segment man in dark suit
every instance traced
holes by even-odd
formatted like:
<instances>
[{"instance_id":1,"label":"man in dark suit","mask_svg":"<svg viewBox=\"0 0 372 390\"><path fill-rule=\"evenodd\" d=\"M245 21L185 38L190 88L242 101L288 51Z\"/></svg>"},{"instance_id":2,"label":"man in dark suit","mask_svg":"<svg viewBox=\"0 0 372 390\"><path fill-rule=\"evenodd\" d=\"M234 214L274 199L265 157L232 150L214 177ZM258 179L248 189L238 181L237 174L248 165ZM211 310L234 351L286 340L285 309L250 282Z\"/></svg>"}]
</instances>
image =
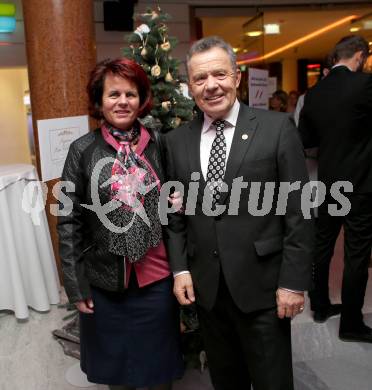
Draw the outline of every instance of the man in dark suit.
<instances>
[{"instance_id":1,"label":"man in dark suit","mask_svg":"<svg viewBox=\"0 0 372 390\"><path fill-rule=\"evenodd\" d=\"M325 184L327 191L326 200L319 208L319 217L317 222L316 245L313 268L314 288L310 293L311 303L315 321L322 322L341 311L341 316L339 336L343 340L372 342L372 330L364 324L362 313L365 291L368 278L368 267L372 243L372 76L361 72L368 55L368 44L362 37L353 35L343 38L336 45L333 51L335 63L328 76L307 92L303 109L300 118L299 128L305 148L319 146L318 159L318 178ZM336 240L343 225L344 231L344 269L342 287L342 305L332 305L329 298L329 270ZM346 195L352 208L346 216L331 216L328 208L331 184L338 181L347 181L353 184L353 192Z\"/></svg>"},{"instance_id":2,"label":"man in dark suit","mask_svg":"<svg viewBox=\"0 0 372 390\"><path fill-rule=\"evenodd\" d=\"M249 390L251 382L255 390L293 390L290 327L290 319L302 311L304 303L304 291L308 288L311 277L311 220L305 219L301 211L301 191L293 191L289 193L286 211L277 203L279 182L299 184L308 181L301 142L294 126L286 114L248 108L237 100L236 91L240 81L240 74L232 48L218 37L208 37L197 42L191 47L187 61L189 89L202 114L191 122L167 134L166 141L169 179L181 182L186 188L184 213L171 214L165 239L174 276L174 291L179 302L184 305L196 302L213 385L218 390ZM257 207L257 202L261 205L263 188L260 194L256 183L276 185L271 194L275 201L265 199L261 208Z\"/></svg>"}]
</instances>

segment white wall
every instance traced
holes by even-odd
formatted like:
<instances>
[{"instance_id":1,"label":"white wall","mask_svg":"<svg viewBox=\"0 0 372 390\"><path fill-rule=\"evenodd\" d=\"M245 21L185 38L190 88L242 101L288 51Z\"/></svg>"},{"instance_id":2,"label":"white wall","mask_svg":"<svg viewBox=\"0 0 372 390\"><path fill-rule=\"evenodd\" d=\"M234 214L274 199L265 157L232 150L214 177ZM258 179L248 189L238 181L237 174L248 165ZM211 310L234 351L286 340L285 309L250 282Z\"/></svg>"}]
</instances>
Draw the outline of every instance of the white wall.
<instances>
[{"instance_id":1,"label":"white wall","mask_svg":"<svg viewBox=\"0 0 372 390\"><path fill-rule=\"evenodd\" d=\"M0 70L0 160L0 164L30 163L31 159L28 139L27 124L27 115L26 108L23 102L24 91L28 90L28 81L26 68L14 68L10 69L4 68Z\"/></svg>"}]
</instances>

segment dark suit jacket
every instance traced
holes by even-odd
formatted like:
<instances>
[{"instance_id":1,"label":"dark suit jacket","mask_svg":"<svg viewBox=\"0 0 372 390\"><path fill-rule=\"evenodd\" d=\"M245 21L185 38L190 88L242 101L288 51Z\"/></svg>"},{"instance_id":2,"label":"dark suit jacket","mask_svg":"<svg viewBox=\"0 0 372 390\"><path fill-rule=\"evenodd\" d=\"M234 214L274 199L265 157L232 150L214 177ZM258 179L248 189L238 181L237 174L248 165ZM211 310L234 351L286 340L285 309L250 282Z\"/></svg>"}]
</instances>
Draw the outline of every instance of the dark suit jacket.
<instances>
[{"instance_id":1,"label":"dark suit jacket","mask_svg":"<svg viewBox=\"0 0 372 390\"><path fill-rule=\"evenodd\" d=\"M192 171L199 172L201 176L195 215L171 214L165 238L173 271L190 270L198 303L207 309L211 309L215 301L218 287L219 275L221 268L234 301L242 311L247 312L276 306L275 293L278 286L299 290L307 290L311 278L310 255L312 240L312 221L304 219L300 206L301 191L292 192L289 196L286 215L275 215L275 207L265 216L253 216L248 213L249 188L242 190L238 215L229 215L225 213L218 217L205 216L202 210L203 191L206 184L201 173L200 158L200 143L203 116L167 134L166 145L168 172L168 179L181 181L185 187L185 200ZM241 104L240 110L224 179L230 190L233 178L242 177L245 182L293 182L298 180L302 182L308 181L303 151L296 129L286 114L253 109ZM230 192L221 194L220 204L229 204Z\"/></svg>"},{"instance_id":2,"label":"dark suit jacket","mask_svg":"<svg viewBox=\"0 0 372 390\"><path fill-rule=\"evenodd\" d=\"M351 72L346 66L340 66L331 70L329 75L306 93L304 105L300 116L299 129L305 148L309 147L318 146L319 170L318 174L319 180L324 182L328 187L334 182L340 180L352 181L354 188L354 192L372 192L372 76L359 72Z\"/></svg>"}]
</instances>

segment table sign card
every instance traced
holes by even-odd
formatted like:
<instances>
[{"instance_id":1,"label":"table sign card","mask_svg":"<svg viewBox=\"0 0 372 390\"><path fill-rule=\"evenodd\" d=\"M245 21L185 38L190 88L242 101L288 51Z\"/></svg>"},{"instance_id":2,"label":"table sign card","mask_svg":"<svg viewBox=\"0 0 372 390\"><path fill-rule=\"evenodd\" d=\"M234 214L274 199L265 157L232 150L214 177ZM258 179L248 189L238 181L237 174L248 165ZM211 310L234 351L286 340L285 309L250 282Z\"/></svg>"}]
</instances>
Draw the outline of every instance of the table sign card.
<instances>
[{"instance_id":1,"label":"table sign card","mask_svg":"<svg viewBox=\"0 0 372 390\"><path fill-rule=\"evenodd\" d=\"M71 143L75 140L89 131L89 127L88 116L79 116L41 120L37 121L41 169L41 174L43 182L62 177L61 176L65 160Z\"/></svg>"}]
</instances>

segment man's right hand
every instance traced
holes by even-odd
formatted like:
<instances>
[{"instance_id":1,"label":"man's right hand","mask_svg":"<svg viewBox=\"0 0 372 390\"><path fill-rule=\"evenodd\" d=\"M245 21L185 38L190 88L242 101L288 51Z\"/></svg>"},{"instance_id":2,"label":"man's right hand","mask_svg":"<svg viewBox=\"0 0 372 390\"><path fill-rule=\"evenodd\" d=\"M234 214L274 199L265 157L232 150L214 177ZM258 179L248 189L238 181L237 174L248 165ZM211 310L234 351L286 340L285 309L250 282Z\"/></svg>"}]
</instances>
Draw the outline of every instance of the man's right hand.
<instances>
[{"instance_id":1,"label":"man's right hand","mask_svg":"<svg viewBox=\"0 0 372 390\"><path fill-rule=\"evenodd\" d=\"M173 291L178 301L182 305L188 305L192 304L195 300L193 285L192 279L190 273L181 274L174 277L174 287Z\"/></svg>"}]
</instances>

